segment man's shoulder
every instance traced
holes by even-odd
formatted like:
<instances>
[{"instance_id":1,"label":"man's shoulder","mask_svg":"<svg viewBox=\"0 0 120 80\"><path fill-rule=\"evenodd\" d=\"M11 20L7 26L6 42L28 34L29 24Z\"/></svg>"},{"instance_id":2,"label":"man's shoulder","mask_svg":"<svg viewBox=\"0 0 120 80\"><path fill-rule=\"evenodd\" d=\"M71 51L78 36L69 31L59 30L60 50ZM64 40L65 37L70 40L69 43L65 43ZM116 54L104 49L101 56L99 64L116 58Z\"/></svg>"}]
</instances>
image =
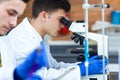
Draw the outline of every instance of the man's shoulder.
<instances>
[{"instance_id":1,"label":"man's shoulder","mask_svg":"<svg viewBox=\"0 0 120 80\"><path fill-rule=\"evenodd\" d=\"M17 37L18 36L25 35L23 34L28 34L29 30L29 25L26 25L29 23L26 21L27 19L28 18L24 18L22 22L18 24L15 28L10 31L7 36L14 38L13 37L13 36Z\"/></svg>"}]
</instances>

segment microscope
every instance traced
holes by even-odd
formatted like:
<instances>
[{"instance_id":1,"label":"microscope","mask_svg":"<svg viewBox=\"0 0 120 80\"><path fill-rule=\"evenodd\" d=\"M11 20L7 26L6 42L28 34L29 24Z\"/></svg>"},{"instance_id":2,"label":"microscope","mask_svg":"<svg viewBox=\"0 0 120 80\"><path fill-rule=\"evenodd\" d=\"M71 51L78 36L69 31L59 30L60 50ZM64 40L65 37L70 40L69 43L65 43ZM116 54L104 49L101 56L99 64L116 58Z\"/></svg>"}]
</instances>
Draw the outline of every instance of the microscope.
<instances>
[{"instance_id":1,"label":"microscope","mask_svg":"<svg viewBox=\"0 0 120 80\"><path fill-rule=\"evenodd\" d=\"M64 18L61 18L60 22L65 25L66 25L68 29L72 32L73 32L73 34L71 38L73 40L74 40L75 43L79 43L80 46L77 48L71 50L71 53L79 54L78 58L77 56L77 61L85 61L85 54L84 56L85 50L84 46L85 32L85 25L84 21L79 21L75 22L71 21L68 20L63 17ZM89 57L91 57L95 55L101 55L107 57L108 59L108 36L94 33L88 32L88 39L90 39L97 42L96 46L94 47L89 47ZM106 72L103 77L103 74L90 75L88 76L89 78L87 79L92 80L109 80L109 74L107 69L107 74ZM86 76L82 76L82 79L80 80L86 80ZM104 52L104 55L103 54Z\"/></svg>"}]
</instances>

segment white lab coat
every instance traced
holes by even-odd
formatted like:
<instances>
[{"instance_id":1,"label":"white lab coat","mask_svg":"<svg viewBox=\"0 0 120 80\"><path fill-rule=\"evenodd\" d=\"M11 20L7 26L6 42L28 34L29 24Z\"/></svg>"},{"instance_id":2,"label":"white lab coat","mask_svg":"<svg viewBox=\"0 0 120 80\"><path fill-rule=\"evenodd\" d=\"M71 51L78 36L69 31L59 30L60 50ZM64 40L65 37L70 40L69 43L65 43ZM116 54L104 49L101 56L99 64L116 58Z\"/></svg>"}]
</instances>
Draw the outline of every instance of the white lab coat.
<instances>
[{"instance_id":1,"label":"white lab coat","mask_svg":"<svg viewBox=\"0 0 120 80\"><path fill-rule=\"evenodd\" d=\"M4 37L0 37L0 48L1 62L2 66L0 66L0 80L13 80L13 73L15 64L14 60L15 62L14 58L14 55L11 54L12 50L11 50L9 46L8 48L7 42L5 42L1 39Z\"/></svg>"},{"instance_id":2,"label":"white lab coat","mask_svg":"<svg viewBox=\"0 0 120 80\"><path fill-rule=\"evenodd\" d=\"M72 67L64 68L57 69L51 68L50 67L48 71L47 68L43 68L34 73L35 74L41 76L42 79L45 80L80 80L81 79L81 75L80 77L79 73L80 75L79 68L78 66L70 66Z\"/></svg>"},{"instance_id":3,"label":"white lab coat","mask_svg":"<svg viewBox=\"0 0 120 80\"><path fill-rule=\"evenodd\" d=\"M41 36L37 33L37 32L32 26L29 22L30 21L26 18L15 28L5 37L4 36L4 41L10 42L9 43L13 50L15 55L16 65L20 64L30 53L32 51L36 48L40 46L40 43L42 40ZM54 69L52 70L56 69L59 69L59 71L58 70L56 71L59 73L52 73L56 75L56 74L60 75L61 72L60 71L65 71L62 69L65 68L66 68L65 72L68 68L69 70L69 67L75 65L73 66L78 66L75 64L73 64L61 62L58 63L52 56L50 52L50 50L48 45L46 42L46 46L48 50L47 52L48 52L49 61L49 65L50 71L49 70L46 72L50 72L53 67ZM80 70L78 70L78 67L75 71L79 74L72 74L75 75L76 77L79 76L80 78ZM51 75L52 71L50 74L46 74L49 75ZM71 77L73 76L68 76ZM77 80L76 78L75 80ZM80 80L79 78L78 80ZM79 71L76 71L77 70Z\"/></svg>"}]
</instances>

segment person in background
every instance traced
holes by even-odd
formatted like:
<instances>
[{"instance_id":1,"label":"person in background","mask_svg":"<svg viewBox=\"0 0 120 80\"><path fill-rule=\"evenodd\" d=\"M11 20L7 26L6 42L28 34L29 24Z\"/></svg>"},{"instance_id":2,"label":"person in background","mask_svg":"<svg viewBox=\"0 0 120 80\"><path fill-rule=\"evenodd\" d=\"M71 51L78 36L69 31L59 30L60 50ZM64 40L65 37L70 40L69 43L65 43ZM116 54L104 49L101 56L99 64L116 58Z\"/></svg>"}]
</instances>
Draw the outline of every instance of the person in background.
<instances>
[{"instance_id":1,"label":"person in background","mask_svg":"<svg viewBox=\"0 0 120 80\"><path fill-rule=\"evenodd\" d=\"M8 62L11 61L12 63L12 59L11 54L8 53L10 52L7 52L7 46L5 42L3 41L2 40L2 36L6 35L12 28L16 27L18 17L23 14L24 11L26 7L26 3L30 0L0 0L0 80L13 80L13 70L14 72L13 64ZM6 60L2 61L3 57L4 59Z\"/></svg>"},{"instance_id":2,"label":"person in background","mask_svg":"<svg viewBox=\"0 0 120 80\"><path fill-rule=\"evenodd\" d=\"M67 1L69 0L34 0L32 7L32 18L26 18L15 28L11 31L9 33L3 40L7 42L11 47L14 53L15 59L16 64L17 66L14 72L14 76L15 80L23 80L27 79L34 80L34 79L41 80L41 79L46 80L60 80L58 79L67 80L80 80L80 77L85 75L85 73L86 71L84 62L78 64L76 63L71 63L57 62L52 56L50 52L49 46L47 42L46 42L44 38L46 34L50 35L51 36L57 36L61 28L63 28L64 25L60 22L60 19L66 15L70 10L71 7L69 2ZM102 59L98 59L99 56L94 56L90 58L89 59L89 64L90 64L88 68L89 70L88 74L90 75L97 74L101 74L103 70L102 69L103 65L102 64ZM32 50L33 51L37 47L41 45L41 42L44 43L43 52L41 49L41 53L47 53L41 57L38 58L38 60L33 57L35 55L30 54ZM35 66L31 76L31 69L33 69L34 62L37 65L41 65L39 66ZM108 63L108 59L105 58L105 67ZM43 56L44 56L48 56L44 58L44 60L43 57ZM45 66L42 65L45 64ZM22 74L26 73L25 74L25 75ZM42 62L43 59L43 64Z\"/></svg>"}]
</instances>

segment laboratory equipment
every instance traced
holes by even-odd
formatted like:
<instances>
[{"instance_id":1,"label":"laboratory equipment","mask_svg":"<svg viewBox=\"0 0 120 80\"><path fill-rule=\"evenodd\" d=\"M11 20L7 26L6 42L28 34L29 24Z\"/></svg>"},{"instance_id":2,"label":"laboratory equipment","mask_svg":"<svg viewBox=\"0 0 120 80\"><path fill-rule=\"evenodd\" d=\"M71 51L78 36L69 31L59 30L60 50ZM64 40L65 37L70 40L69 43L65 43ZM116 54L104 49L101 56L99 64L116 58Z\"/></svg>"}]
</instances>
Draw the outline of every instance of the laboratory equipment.
<instances>
[{"instance_id":1,"label":"laboratory equipment","mask_svg":"<svg viewBox=\"0 0 120 80\"><path fill-rule=\"evenodd\" d=\"M85 25L84 21L80 22L76 22L70 21L64 18L61 18L60 22L67 26L67 27L70 31L75 32L73 34L77 36L73 37L73 39L76 43L80 42L78 43L83 45L84 41L83 41L85 37ZM108 36L107 35L103 35L89 32L88 32L87 36L88 34L88 39L91 39L97 42L97 51L94 52L97 52L98 55L103 55L103 50L105 55L108 59ZM90 80L104 80L103 78L103 74L98 74L100 75L95 74L97 75L89 75L88 78ZM109 71L108 71L107 72L105 75L105 80L110 80L109 79ZM76 50L81 51L85 51L85 48L84 47L80 48L76 49ZM82 77L82 80L85 80L86 77ZM104 36L104 40L103 42L103 38ZM103 45L104 43L104 47L103 49ZM78 36L77 37L77 38L74 37ZM94 55L96 55L95 53ZM107 67L107 71L108 69Z\"/></svg>"}]
</instances>

